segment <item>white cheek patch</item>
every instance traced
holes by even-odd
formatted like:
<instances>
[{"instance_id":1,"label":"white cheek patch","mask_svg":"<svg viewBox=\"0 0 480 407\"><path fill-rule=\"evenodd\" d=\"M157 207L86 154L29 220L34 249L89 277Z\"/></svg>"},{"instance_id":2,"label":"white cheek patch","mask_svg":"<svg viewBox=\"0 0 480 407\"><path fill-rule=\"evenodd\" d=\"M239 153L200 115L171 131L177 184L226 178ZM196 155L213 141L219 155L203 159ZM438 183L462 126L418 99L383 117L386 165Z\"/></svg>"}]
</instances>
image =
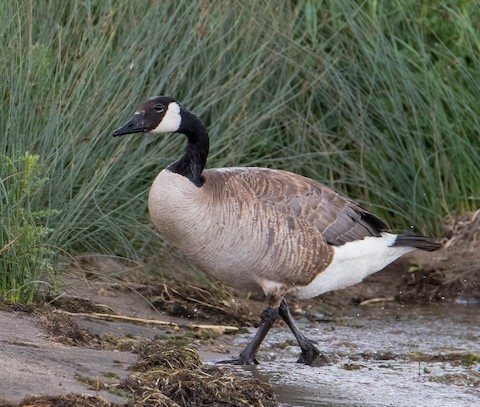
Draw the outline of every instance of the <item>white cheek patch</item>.
<instances>
[{"instance_id":1,"label":"white cheek patch","mask_svg":"<svg viewBox=\"0 0 480 407\"><path fill-rule=\"evenodd\" d=\"M171 133L176 132L179 128L181 123L181 119L180 106L177 102L171 102L168 106L167 110L162 120L157 127L151 130L150 133Z\"/></svg>"}]
</instances>

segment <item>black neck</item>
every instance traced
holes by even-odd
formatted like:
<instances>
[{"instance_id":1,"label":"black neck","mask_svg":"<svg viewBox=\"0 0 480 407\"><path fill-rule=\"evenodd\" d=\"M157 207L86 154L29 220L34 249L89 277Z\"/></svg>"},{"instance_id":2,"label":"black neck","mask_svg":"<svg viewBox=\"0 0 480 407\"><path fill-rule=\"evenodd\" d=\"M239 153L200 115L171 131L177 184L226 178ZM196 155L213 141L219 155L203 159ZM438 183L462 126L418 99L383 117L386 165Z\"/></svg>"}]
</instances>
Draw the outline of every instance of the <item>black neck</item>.
<instances>
[{"instance_id":1,"label":"black neck","mask_svg":"<svg viewBox=\"0 0 480 407\"><path fill-rule=\"evenodd\" d=\"M203 186L204 180L201 174L205 166L209 150L209 141L208 132L204 124L194 115L187 111L182 110L182 123L178 132L186 135L188 139L187 147L184 154L179 160L168 167L169 170L184 176L198 187Z\"/></svg>"}]
</instances>

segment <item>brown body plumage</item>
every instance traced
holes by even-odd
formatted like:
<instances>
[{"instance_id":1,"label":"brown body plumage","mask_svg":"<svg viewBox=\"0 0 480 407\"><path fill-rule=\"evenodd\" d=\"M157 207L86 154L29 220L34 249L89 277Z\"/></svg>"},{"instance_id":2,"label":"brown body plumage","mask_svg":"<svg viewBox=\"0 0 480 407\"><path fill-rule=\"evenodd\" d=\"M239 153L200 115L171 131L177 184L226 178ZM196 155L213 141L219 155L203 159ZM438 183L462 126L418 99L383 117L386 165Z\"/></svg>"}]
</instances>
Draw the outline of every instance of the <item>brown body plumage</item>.
<instances>
[{"instance_id":1,"label":"brown body plumage","mask_svg":"<svg viewBox=\"0 0 480 407\"><path fill-rule=\"evenodd\" d=\"M167 170L162 171L152 186L149 199L149 208L153 222L160 233L191 261L209 274L234 287L249 291L266 290L268 285L283 286L285 291L298 285L306 285L331 262L332 250L323 237L320 228L325 229L330 222L323 218L317 220L318 227L307 220L315 215L300 190L308 188L307 179L279 171L251 168L246 169L238 168L225 170L208 170L203 172L205 182L202 188L195 187L185 178ZM310 188L311 193L326 194L332 191ZM287 192L290 196L293 206L281 199ZM297 184L281 182L283 177L289 178Z\"/></svg>"}]
</instances>

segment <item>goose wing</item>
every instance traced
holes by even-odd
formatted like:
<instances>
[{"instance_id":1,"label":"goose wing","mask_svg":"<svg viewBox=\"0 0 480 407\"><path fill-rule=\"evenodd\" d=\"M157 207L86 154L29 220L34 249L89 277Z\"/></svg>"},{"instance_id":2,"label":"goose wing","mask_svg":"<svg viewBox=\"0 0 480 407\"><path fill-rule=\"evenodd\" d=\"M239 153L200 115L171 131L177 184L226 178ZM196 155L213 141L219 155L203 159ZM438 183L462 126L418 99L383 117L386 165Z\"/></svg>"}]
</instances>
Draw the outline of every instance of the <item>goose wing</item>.
<instances>
[{"instance_id":1,"label":"goose wing","mask_svg":"<svg viewBox=\"0 0 480 407\"><path fill-rule=\"evenodd\" d=\"M327 243L338 246L356 240L360 240L368 236L380 236L380 233L389 229L388 224L363 208L353 201L340 195L324 185L311 179L290 172L261 168L230 168L209 170L204 173L207 180L222 183L223 198L230 196L249 196L253 197L263 204L273 207L278 211L288 216L303 220L313 226L320 232Z\"/></svg>"}]
</instances>

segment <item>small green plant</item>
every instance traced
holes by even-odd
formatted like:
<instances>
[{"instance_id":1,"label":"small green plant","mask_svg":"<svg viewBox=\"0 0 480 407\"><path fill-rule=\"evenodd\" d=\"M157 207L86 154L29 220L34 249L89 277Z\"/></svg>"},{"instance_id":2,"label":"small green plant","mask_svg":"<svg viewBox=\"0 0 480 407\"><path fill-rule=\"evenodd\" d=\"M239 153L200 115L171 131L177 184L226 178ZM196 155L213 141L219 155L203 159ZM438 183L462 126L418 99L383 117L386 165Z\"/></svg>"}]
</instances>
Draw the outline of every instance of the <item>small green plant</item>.
<instances>
[{"instance_id":1,"label":"small green plant","mask_svg":"<svg viewBox=\"0 0 480 407\"><path fill-rule=\"evenodd\" d=\"M38 286L43 283L52 283L54 274L54 267L55 251L46 245L46 240L53 230L45 225L49 218L59 212L53 209L37 210L33 209L35 194L47 183L48 178L42 177L39 162L39 156L27 152L18 158L12 158L0 155L0 297L9 302L31 303Z\"/></svg>"}]
</instances>

